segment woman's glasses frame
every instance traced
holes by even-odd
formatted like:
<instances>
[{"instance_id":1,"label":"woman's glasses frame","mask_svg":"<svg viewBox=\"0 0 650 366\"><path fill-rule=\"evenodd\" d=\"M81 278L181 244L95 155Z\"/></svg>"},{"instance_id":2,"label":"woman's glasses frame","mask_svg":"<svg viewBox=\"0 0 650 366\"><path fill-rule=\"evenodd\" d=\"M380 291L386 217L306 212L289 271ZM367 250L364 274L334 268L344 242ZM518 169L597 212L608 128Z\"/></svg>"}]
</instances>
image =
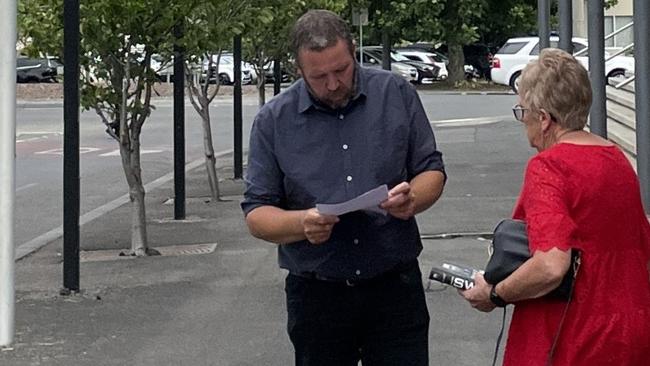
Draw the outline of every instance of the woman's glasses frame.
<instances>
[{"instance_id":1,"label":"woman's glasses frame","mask_svg":"<svg viewBox=\"0 0 650 366\"><path fill-rule=\"evenodd\" d=\"M523 122L525 111L527 111L530 109L526 108L525 108L519 104L513 106L512 110L515 118L518 121Z\"/></svg>"}]
</instances>

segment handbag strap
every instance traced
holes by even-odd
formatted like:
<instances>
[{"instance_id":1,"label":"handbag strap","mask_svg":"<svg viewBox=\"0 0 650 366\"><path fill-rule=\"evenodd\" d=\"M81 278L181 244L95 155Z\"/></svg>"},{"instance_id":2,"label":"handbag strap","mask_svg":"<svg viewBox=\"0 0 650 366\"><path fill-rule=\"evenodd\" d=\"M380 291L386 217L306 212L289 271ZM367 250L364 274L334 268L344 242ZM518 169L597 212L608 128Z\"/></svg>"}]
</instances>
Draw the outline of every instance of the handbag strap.
<instances>
[{"instance_id":1,"label":"handbag strap","mask_svg":"<svg viewBox=\"0 0 650 366\"><path fill-rule=\"evenodd\" d=\"M579 254L572 264L573 274L573 283L569 291L569 299L564 308L558 328L555 335L546 361L545 366L551 366L552 364L553 357L559 338L572 298L575 282L581 261L581 257ZM506 306L503 310L502 324L496 343L492 366L496 366L496 363L503 334L505 326L506 316Z\"/></svg>"},{"instance_id":2,"label":"handbag strap","mask_svg":"<svg viewBox=\"0 0 650 366\"><path fill-rule=\"evenodd\" d=\"M569 299L566 304L559 324L558 329L554 337L546 362L545 366L551 366L553 357L566 316L573 296L573 292L578 271L580 266L582 256L578 255L575 260L572 264L573 268L573 283L569 291Z\"/></svg>"},{"instance_id":3,"label":"handbag strap","mask_svg":"<svg viewBox=\"0 0 650 366\"><path fill-rule=\"evenodd\" d=\"M492 366L495 366L496 364L497 359L500 345L504 331L506 318L506 308L508 307L503 307L503 312L502 323L500 331L497 340L493 359Z\"/></svg>"}]
</instances>

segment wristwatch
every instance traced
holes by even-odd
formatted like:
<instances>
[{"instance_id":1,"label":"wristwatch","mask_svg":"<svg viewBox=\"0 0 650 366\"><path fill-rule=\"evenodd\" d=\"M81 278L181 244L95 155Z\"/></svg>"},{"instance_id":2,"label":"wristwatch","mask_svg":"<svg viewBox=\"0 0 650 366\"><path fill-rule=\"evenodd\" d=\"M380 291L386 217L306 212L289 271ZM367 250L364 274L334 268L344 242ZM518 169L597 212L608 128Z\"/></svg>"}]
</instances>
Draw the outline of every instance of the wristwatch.
<instances>
[{"instance_id":1,"label":"wristwatch","mask_svg":"<svg viewBox=\"0 0 650 366\"><path fill-rule=\"evenodd\" d=\"M496 285L492 285L489 296L492 303L496 305L498 307L505 307L508 303L501 298L496 292Z\"/></svg>"}]
</instances>

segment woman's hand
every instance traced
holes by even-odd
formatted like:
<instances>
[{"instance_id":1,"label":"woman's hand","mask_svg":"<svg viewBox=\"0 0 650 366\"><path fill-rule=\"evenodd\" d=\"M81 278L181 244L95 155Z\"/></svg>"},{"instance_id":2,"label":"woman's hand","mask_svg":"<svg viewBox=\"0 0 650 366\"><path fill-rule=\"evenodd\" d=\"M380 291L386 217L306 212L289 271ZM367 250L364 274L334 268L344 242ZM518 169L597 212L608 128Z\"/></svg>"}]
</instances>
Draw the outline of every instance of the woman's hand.
<instances>
[{"instance_id":1,"label":"woman's hand","mask_svg":"<svg viewBox=\"0 0 650 366\"><path fill-rule=\"evenodd\" d=\"M490 292L492 285L487 283L481 273L477 273L474 278L474 287L467 290L457 290L470 304L474 308L483 312L491 312L496 306L490 299Z\"/></svg>"}]
</instances>

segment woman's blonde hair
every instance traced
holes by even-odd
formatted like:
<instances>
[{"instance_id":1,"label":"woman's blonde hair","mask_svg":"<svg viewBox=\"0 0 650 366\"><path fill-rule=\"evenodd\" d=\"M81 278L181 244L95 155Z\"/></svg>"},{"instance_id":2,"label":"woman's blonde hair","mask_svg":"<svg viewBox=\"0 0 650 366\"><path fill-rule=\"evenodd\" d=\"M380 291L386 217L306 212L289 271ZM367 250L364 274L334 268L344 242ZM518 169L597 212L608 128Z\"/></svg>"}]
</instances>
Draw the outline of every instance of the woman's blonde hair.
<instances>
[{"instance_id":1,"label":"woman's blonde hair","mask_svg":"<svg viewBox=\"0 0 650 366\"><path fill-rule=\"evenodd\" d=\"M519 94L523 100L534 113L539 113L541 108L549 113L561 127L569 129L582 129L586 124L592 100L592 91L587 71L573 56L563 50L552 48L542 50L538 59L530 63L523 69L519 83Z\"/></svg>"}]
</instances>

